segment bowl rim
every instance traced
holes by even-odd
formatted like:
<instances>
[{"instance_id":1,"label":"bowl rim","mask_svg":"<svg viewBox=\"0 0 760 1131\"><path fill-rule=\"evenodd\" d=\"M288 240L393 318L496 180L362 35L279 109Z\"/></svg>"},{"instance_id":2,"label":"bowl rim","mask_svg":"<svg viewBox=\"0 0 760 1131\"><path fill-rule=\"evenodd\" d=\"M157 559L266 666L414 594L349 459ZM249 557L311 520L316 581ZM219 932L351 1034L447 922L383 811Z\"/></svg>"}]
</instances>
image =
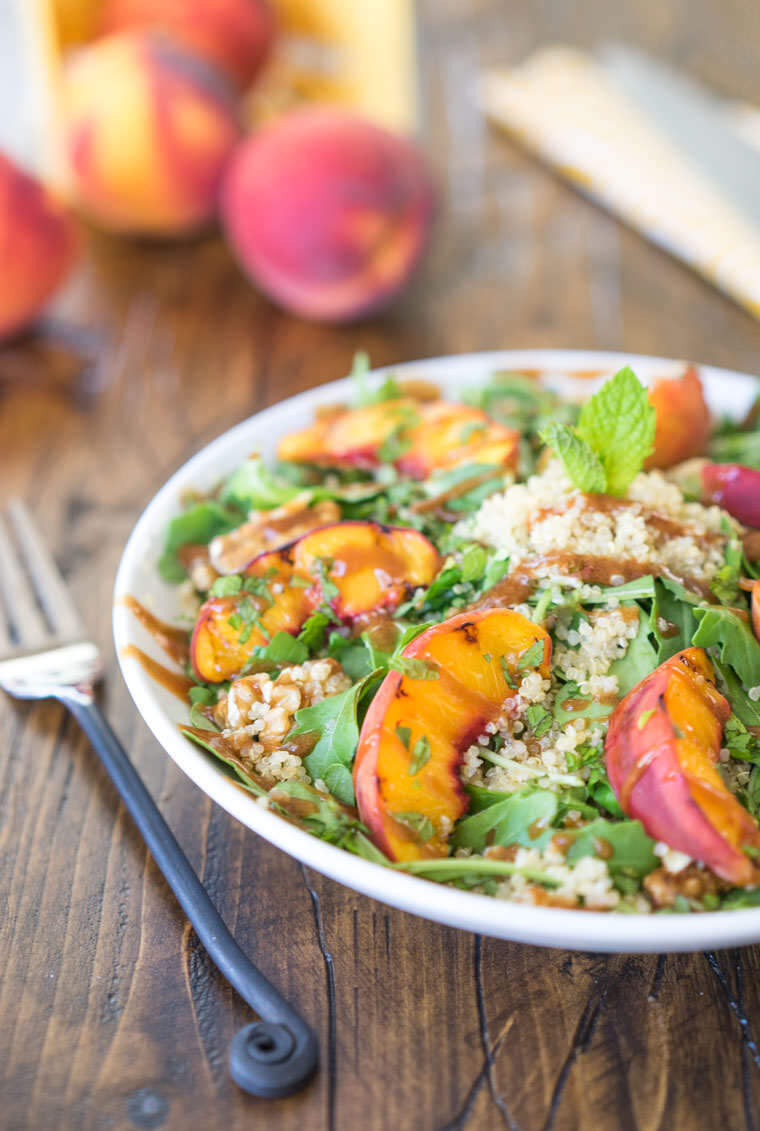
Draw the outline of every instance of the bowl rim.
<instances>
[{"instance_id":1,"label":"bowl rim","mask_svg":"<svg viewBox=\"0 0 760 1131\"><path fill-rule=\"evenodd\" d=\"M760 942L760 908L706 912L695 915L651 915L536 907L451 888L385 868L318 839L268 811L228 775L212 757L183 737L163 706L157 685L125 650L130 644L145 645L145 639L122 598L130 593L140 598L141 584L156 583L155 552L167 519L175 510L182 488L213 478L209 471L217 468L216 479L235 463L224 457L250 436L256 447L255 433L276 438L285 431L289 416L335 401L351 389L350 377L310 388L254 414L218 436L177 469L144 508L126 543L115 578L113 601L113 636L121 673L138 711L161 746L199 788L244 825L301 862L360 893L435 922L495 937L538 945L590 951L627 953L692 951ZM677 372L686 364L683 360L628 353L588 350L516 349L424 358L372 370L367 379L374 385L391 372L403 378L424 376L450 387L481 382L488 373L500 369L537 369L551 382L553 375L583 371L611 372L626 364L639 369L643 378ZM697 365L715 407L728 394L751 403L754 395L751 375L707 365ZM593 387L584 376L583 388Z\"/></svg>"}]
</instances>

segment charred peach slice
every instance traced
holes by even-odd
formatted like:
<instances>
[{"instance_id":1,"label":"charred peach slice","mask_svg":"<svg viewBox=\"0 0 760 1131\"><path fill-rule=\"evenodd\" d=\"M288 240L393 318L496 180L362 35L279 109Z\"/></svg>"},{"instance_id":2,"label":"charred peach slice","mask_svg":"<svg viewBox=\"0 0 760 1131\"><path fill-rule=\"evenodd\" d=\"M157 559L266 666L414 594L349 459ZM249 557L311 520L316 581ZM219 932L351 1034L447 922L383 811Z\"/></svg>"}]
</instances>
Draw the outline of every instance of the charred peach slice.
<instances>
[{"instance_id":1,"label":"charred peach slice","mask_svg":"<svg viewBox=\"0 0 760 1131\"><path fill-rule=\"evenodd\" d=\"M523 673L535 669L548 679L551 642L545 631L511 609L492 609L463 613L426 630L404 649L404 658L424 662L423 671L391 672L384 680L363 722L354 768L354 783L359 813L375 844L392 860L402 861L447 855L447 838L455 821L465 812L468 802L457 773L466 748L482 733L487 723L497 718L512 695Z\"/></svg>"},{"instance_id":2,"label":"charred peach slice","mask_svg":"<svg viewBox=\"0 0 760 1131\"><path fill-rule=\"evenodd\" d=\"M438 552L429 540L416 530L358 521L331 525L306 535L294 544L292 558L295 571L305 577L326 576L338 590L329 603L341 620L349 620L374 610L395 608L417 587L429 584L439 570L441 562ZM316 599L325 600L324 595L320 590Z\"/></svg>"},{"instance_id":3,"label":"charred peach slice","mask_svg":"<svg viewBox=\"0 0 760 1131\"><path fill-rule=\"evenodd\" d=\"M518 433L491 420L482 410L454 403L438 401L420 403L410 398L401 398L379 404L337 413L283 439L278 450L279 459L320 465L371 468L386 458L404 472L415 478L424 478L437 469L449 468L465 462L515 466L518 452Z\"/></svg>"},{"instance_id":4,"label":"charred peach slice","mask_svg":"<svg viewBox=\"0 0 760 1131\"><path fill-rule=\"evenodd\" d=\"M257 645L265 644L277 632L297 633L317 605L330 605L338 620L345 623L378 609L393 609L418 586L430 584L440 567L440 557L430 541L416 530L358 521L332 524L302 536L287 546L258 555L244 570L247 580L241 592L231 597L211 597L199 612L191 643L191 657L197 677L209 682L219 682L239 674Z\"/></svg>"},{"instance_id":5,"label":"charred peach slice","mask_svg":"<svg viewBox=\"0 0 760 1131\"><path fill-rule=\"evenodd\" d=\"M757 880L757 868L744 849L760 850L760 833L754 820L725 785L716 768L724 725L730 714L730 707L713 682L714 671L704 650L691 647L673 656L637 685L619 704L612 715L605 744L606 765L611 785L626 815L640 819L649 835L704 863L722 879L741 886Z\"/></svg>"},{"instance_id":6,"label":"charred peach slice","mask_svg":"<svg viewBox=\"0 0 760 1131\"><path fill-rule=\"evenodd\" d=\"M649 400L656 410L656 427L654 449L644 465L646 469L669 467L705 453L711 429L709 410L705 401L701 382L696 369L690 365L680 377L655 380L649 390Z\"/></svg>"}]
</instances>

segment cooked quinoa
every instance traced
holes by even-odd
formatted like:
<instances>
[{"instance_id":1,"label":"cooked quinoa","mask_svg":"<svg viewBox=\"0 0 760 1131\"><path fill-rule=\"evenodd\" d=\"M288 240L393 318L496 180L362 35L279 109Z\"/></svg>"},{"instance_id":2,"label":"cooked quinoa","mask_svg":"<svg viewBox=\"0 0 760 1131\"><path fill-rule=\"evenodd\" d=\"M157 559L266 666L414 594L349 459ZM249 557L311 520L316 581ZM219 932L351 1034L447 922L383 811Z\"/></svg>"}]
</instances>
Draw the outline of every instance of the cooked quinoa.
<instances>
[{"instance_id":1,"label":"cooked quinoa","mask_svg":"<svg viewBox=\"0 0 760 1131\"><path fill-rule=\"evenodd\" d=\"M605 912L699 911L760 904L760 646L751 624L760 611L760 563L749 555L748 531L700 488L693 458L673 470L642 470L662 423L631 370L622 370L580 411L521 375L498 375L466 405L420 409L390 381L356 411L338 406L312 428L287 438L288 459L270 470L254 457L182 517L182 539L172 530L161 565L194 629L191 738L234 768L259 802L323 838L368 858L510 902ZM718 839L704 845L689 818L707 795L732 810ZM673 787L652 806L640 781L655 791L661 772ZM204 537L188 536L196 519Z\"/></svg>"}]
</instances>

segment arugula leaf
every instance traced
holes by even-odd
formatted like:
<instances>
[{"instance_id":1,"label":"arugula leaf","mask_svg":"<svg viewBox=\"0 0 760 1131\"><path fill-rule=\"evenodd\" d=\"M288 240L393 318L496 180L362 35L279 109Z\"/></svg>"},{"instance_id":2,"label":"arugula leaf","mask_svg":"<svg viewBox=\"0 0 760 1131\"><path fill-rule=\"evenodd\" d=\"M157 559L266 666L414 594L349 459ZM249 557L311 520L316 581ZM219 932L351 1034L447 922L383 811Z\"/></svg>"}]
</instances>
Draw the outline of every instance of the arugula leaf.
<instances>
[{"instance_id":1,"label":"arugula leaf","mask_svg":"<svg viewBox=\"0 0 760 1131\"><path fill-rule=\"evenodd\" d=\"M610 785L605 766L603 748L588 744L584 744L565 756L568 770L572 772L584 767L587 774L585 785L586 795L597 805L616 817L622 818L624 814Z\"/></svg>"},{"instance_id":2,"label":"arugula leaf","mask_svg":"<svg viewBox=\"0 0 760 1131\"><path fill-rule=\"evenodd\" d=\"M731 910L748 908L760 906L760 887L735 889L727 893L721 901L720 906L722 910ZM760 467L760 455L759 460L758 467Z\"/></svg>"},{"instance_id":3,"label":"arugula leaf","mask_svg":"<svg viewBox=\"0 0 760 1131\"><path fill-rule=\"evenodd\" d=\"M229 776L239 781L251 792L258 797L265 796L267 792L258 781L250 775L241 759L232 753L230 744L214 743L213 736L219 733L207 723L205 727L196 729L180 723L179 729L183 735L212 755L223 764Z\"/></svg>"},{"instance_id":4,"label":"arugula leaf","mask_svg":"<svg viewBox=\"0 0 760 1131\"><path fill-rule=\"evenodd\" d=\"M403 394L402 390L393 375L389 374L380 385L375 388L370 388L365 378L371 367L368 352L359 349L354 355L351 371L349 375L355 382L355 392L354 403L360 407L380 403L389 400L400 398Z\"/></svg>"},{"instance_id":5,"label":"arugula leaf","mask_svg":"<svg viewBox=\"0 0 760 1131\"><path fill-rule=\"evenodd\" d=\"M720 658L731 666L743 684L748 688L760 685L760 644L754 636L750 627L733 611L724 607L694 607L693 613L700 623L692 638L692 645L708 648L714 645L720 649Z\"/></svg>"},{"instance_id":6,"label":"arugula leaf","mask_svg":"<svg viewBox=\"0 0 760 1131\"><path fill-rule=\"evenodd\" d=\"M655 869L661 863L653 851L655 842L646 834L640 821L634 820L610 821L605 818L599 818L578 830L566 854L567 861L572 864L586 855L602 856L606 862L612 878L617 887L623 879L623 890L628 890L623 877L632 877L639 879Z\"/></svg>"},{"instance_id":7,"label":"arugula leaf","mask_svg":"<svg viewBox=\"0 0 760 1131\"><path fill-rule=\"evenodd\" d=\"M459 822L451 839L454 848L467 847L475 851L482 851L487 844L504 845L517 844L542 850L557 830L551 826L557 814L558 804L556 793L541 789L529 789L516 792Z\"/></svg>"},{"instance_id":8,"label":"arugula leaf","mask_svg":"<svg viewBox=\"0 0 760 1131\"><path fill-rule=\"evenodd\" d=\"M553 719L551 713L539 704L534 703L529 705L526 711L526 720L536 738L539 738L546 734L551 728Z\"/></svg>"},{"instance_id":9,"label":"arugula leaf","mask_svg":"<svg viewBox=\"0 0 760 1131\"><path fill-rule=\"evenodd\" d=\"M254 659L264 661L269 661L273 666L294 665L302 664L308 659L309 650L305 642L284 631L278 631L265 646L257 646L254 650Z\"/></svg>"},{"instance_id":10,"label":"arugula leaf","mask_svg":"<svg viewBox=\"0 0 760 1131\"><path fill-rule=\"evenodd\" d=\"M732 713L725 725L723 739L723 744L729 751L732 757L760 765L760 734L749 731L737 715Z\"/></svg>"},{"instance_id":11,"label":"arugula leaf","mask_svg":"<svg viewBox=\"0 0 760 1131\"><path fill-rule=\"evenodd\" d=\"M656 665L660 664L691 644L696 625L694 610L699 599L678 583L667 578L658 578L655 583L655 598L652 605L651 616L651 632L657 642L657 652ZM663 628L660 621L665 621L669 627Z\"/></svg>"},{"instance_id":12,"label":"arugula leaf","mask_svg":"<svg viewBox=\"0 0 760 1131\"><path fill-rule=\"evenodd\" d=\"M254 510L271 510L288 502L301 493L301 488L279 477L263 463L259 457L251 457L228 476L221 489L220 498L223 503L231 504L245 511Z\"/></svg>"},{"instance_id":13,"label":"arugula leaf","mask_svg":"<svg viewBox=\"0 0 760 1131\"><path fill-rule=\"evenodd\" d=\"M327 627L333 622L333 617L318 609L310 615L304 623L298 635L297 639L305 645L310 653L319 650L323 645Z\"/></svg>"},{"instance_id":14,"label":"arugula leaf","mask_svg":"<svg viewBox=\"0 0 760 1131\"><path fill-rule=\"evenodd\" d=\"M240 525L245 517L241 512L213 501L206 501L197 503L169 522L163 552L158 562L158 571L163 580L175 584L184 580L187 576L187 572L177 556L177 552L182 546L193 543L206 544L218 535L226 533Z\"/></svg>"},{"instance_id":15,"label":"arugula leaf","mask_svg":"<svg viewBox=\"0 0 760 1131\"><path fill-rule=\"evenodd\" d=\"M606 480L604 467L598 455L578 434L566 426L552 421L540 434L540 438L557 453L563 464L567 475L580 491L592 493L604 493L606 489Z\"/></svg>"},{"instance_id":16,"label":"arugula leaf","mask_svg":"<svg viewBox=\"0 0 760 1131\"><path fill-rule=\"evenodd\" d=\"M350 771L358 744L359 732L357 717L359 700L371 677L369 675L347 690L331 696L311 706L298 710L295 715L295 726L289 733L288 738L308 734L318 734L318 740L311 752L302 759L312 779L322 779L330 790L338 799L346 804L354 804L354 794Z\"/></svg>"},{"instance_id":17,"label":"arugula leaf","mask_svg":"<svg viewBox=\"0 0 760 1131\"><path fill-rule=\"evenodd\" d=\"M653 450L656 424L656 410L649 400L647 391L629 367L625 366L604 384L599 391L582 406L577 427L577 434L598 456L604 470L607 492L612 495L622 496Z\"/></svg>"},{"instance_id":18,"label":"arugula leaf","mask_svg":"<svg viewBox=\"0 0 760 1131\"><path fill-rule=\"evenodd\" d=\"M710 589L721 605L734 606L744 602L744 597L738 583L742 572L744 558L742 544L737 540L732 540L726 545L724 565L718 569L710 584Z\"/></svg>"},{"instance_id":19,"label":"arugula leaf","mask_svg":"<svg viewBox=\"0 0 760 1131\"><path fill-rule=\"evenodd\" d=\"M611 599L616 599L622 603L636 600L653 599L655 595L655 580L653 576L647 575L640 578L637 578L618 586L612 586L602 587L598 596L588 596L583 599L583 605L591 605L605 603Z\"/></svg>"},{"instance_id":20,"label":"arugula leaf","mask_svg":"<svg viewBox=\"0 0 760 1131\"><path fill-rule=\"evenodd\" d=\"M484 546L474 543L464 550L461 563L461 576L463 582L478 580L484 575L488 561L488 552Z\"/></svg>"},{"instance_id":21,"label":"arugula leaf","mask_svg":"<svg viewBox=\"0 0 760 1131\"><path fill-rule=\"evenodd\" d=\"M557 693L555 697L553 711L556 722L563 725L578 719L600 720L605 719L611 714L614 708L612 704L603 703L591 696L581 696L579 685L572 681L565 684Z\"/></svg>"},{"instance_id":22,"label":"arugula leaf","mask_svg":"<svg viewBox=\"0 0 760 1131\"><path fill-rule=\"evenodd\" d=\"M625 654L610 666L609 674L617 677L620 697L624 696L643 679L652 672L658 663L658 654L650 639L650 618L639 608L639 628L637 634L629 644Z\"/></svg>"},{"instance_id":23,"label":"arugula leaf","mask_svg":"<svg viewBox=\"0 0 760 1131\"><path fill-rule=\"evenodd\" d=\"M270 807L281 812L289 818L306 827L308 831L326 841L349 849L353 849L353 840L359 829L358 823L338 801L304 782L294 781L278 782L270 791ZM289 806L291 799L297 803Z\"/></svg>"},{"instance_id":24,"label":"arugula leaf","mask_svg":"<svg viewBox=\"0 0 760 1131\"><path fill-rule=\"evenodd\" d=\"M478 856L472 856L464 858L458 858L410 860L392 865L395 869L443 883L455 883L469 876L473 882L467 886L479 885L483 877L521 875L533 882L541 884L549 888L560 887L560 882L547 874L544 870L518 866L511 862L485 858Z\"/></svg>"},{"instance_id":25,"label":"arugula leaf","mask_svg":"<svg viewBox=\"0 0 760 1131\"><path fill-rule=\"evenodd\" d=\"M725 686L724 693L731 704L732 710L745 726L750 727L760 726L760 702L756 702L750 699L745 689L728 664L724 664L720 660L713 658L713 663L719 672Z\"/></svg>"}]
</instances>

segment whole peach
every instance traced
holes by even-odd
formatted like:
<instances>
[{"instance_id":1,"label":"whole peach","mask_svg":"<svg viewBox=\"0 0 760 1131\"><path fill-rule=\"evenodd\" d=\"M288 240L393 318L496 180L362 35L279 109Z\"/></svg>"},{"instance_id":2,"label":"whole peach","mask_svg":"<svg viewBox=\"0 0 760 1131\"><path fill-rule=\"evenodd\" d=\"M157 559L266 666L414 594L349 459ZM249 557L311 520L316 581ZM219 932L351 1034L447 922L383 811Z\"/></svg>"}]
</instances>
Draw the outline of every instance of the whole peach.
<instances>
[{"instance_id":1,"label":"whole peach","mask_svg":"<svg viewBox=\"0 0 760 1131\"><path fill-rule=\"evenodd\" d=\"M0 153L0 311L0 342L20 330L34 318L67 276L76 256L78 241L74 221L64 206L55 199L44 186Z\"/></svg>"},{"instance_id":2,"label":"whole peach","mask_svg":"<svg viewBox=\"0 0 760 1131\"><path fill-rule=\"evenodd\" d=\"M137 28L153 28L167 33L174 41L223 70L235 83L244 88L251 83L269 54L275 31L274 11L267 0L105 0L100 27L108 33Z\"/></svg>"},{"instance_id":3,"label":"whole peach","mask_svg":"<svg viewBox=\"0 0 760 1131\"><path fill-rule=\"evenodd\" d=\"M342 321L362 316L385 305L407 281L426 244L433 211L433 190L422 156L411 143L375 125L335 108L298 110L252 135L237 149L224 178L220 211L224 228L246 274L271 298L294 312L315 320Z\"/></svg>"},{"instance_id":4,"label":"whole peach","mask_svg":"<svg viewBox=\"0 0 760 1131\"><path fill-rule=\"evenodd\" d=\"M236 108L226 81L203 62L185 53L157 34L134 32L102 39L75 53L66 71L64 82L65 147L77 198L87 216L106 229L148 235L178 235L202 227L214 214L223 169L240 134Z\"/></svg>"}]
</instances>

